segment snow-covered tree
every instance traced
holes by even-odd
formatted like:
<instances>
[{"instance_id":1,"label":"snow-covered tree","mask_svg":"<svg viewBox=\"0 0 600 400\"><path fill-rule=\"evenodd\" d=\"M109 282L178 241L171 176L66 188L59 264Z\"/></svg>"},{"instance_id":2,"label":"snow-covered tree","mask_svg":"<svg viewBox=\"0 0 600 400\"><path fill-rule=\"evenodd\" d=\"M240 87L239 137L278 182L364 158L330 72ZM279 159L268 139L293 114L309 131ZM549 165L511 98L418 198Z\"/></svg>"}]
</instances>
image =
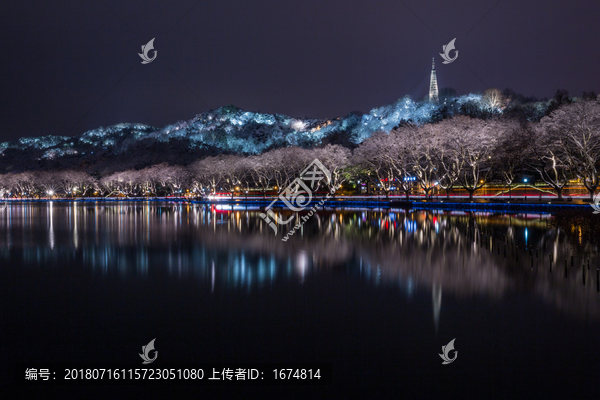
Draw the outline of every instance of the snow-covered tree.
<instances>
[{"instance_id":1,"label":"snow-covered tree","mask_svg":"<svg viewBox=\"0 0 600 400\"><path fill-rule=\"evenodd\" d=\"M272 179L278 190L280 190L288 186L312 161L312 160L308 151L299 147L288 147L286 148L275 149L263 154L264 159L269 167L272 171L273 175Z\"/></svg>"},{"instance_id":2,"label":"snow-covered tree","mask_svg":"<svg viewBox=\"0 0 600 400\"><path fill-rule=\"evenodd\" d=\"M185 185L188 185L190 178L190 174L186 168L178 165L170 166L165 163L158 165L156 172L157 174L156 179L158 184L163 188L167 190L172 194L177 194L182 193Z\"/></svg>"},{"instance_id":3,"label":"snow-covered tree","mask_svg":"<svg viewBox=\"0 0 600 400\"><path fill-rule=\"evenodd\" d=\"M482 97L481 102L482 106L487 110L492 113L500 113L505 108L507 104L507 100L501 90L494 88L490 88L485 91Z\"/></svg>"},{"instance_id":4,"label":"snow-covered tree","mask_svg":"<svg viewBox=\"0 0 600 400\"><path fill-rule=\"evenodd\" d=\"M232 199L237 188L241 185L243 180L249 172L249 169L245 157L237 155L230 155L222 157L221 165L223 169L223 184L226 190L230 192Z\"/></svg>"},{"instance_id":5,"label":"snow-covered tree","mask_svg":"<svg viewBox=\"0 0 600 400\"><path fill-rule=\"evenodd\" d=\"M516 173L525 166L527 161L532 155L535 140L535 136L533 130L521 127L518 121L510 119L504 119L499 121L495 125L498 129L493 133L497 136L496 148L492 157L492 163L497 173L508 188L509 196L511 195L511 190L516 178Z\"/></svg>"},{"instance_id":6,"label":"snow-covered tree","mask_svg":"<svg viewBox=\"0 0 600 400\"><path fill-rule=\"evenodd\" d=\"M117 172L103 178L100 182L100 187L104 194L108 197L115 194L117 195L130 196L134 194L136 187L135 171L131 170L126 170L128 171Z\"/></svg>"},{"instance_id":7,"label":"snow-covered tree","mask_svg":"<svg viewBox=\"0 0 600 400\"><path fill-rule=\"evenodd\" d=\"M369 138L362 142L358 148L354 150L353 157L354 163L361 166L364 171L364 178L382 190L389 197L390 192L394 186L396 178L400 177L407 176L408 165L403 165L398 161L397 148L395 150L391 136L384 132L377 132Z\"/></svg>"},{"instance_id":8,"label":"snow-covered tree","mask_svg":"<svg viewBox=\"0 0 600 400\"><path fill-rule=\"evenodd\" d=\"M428 124L421 127L407 125L392 133L403 136L403 141L405 148L408 153L408 162L411 167L411 173L416 179L420 187L425 193L426 197L429 197L430 192L434 189L444 175L444 171L440 164L440 159L443 153L442 142L441 142L443 135L441 135L437 124Z\"/></svg>"},{"instance_id":9,"label":"snow-covered tree","mask_svg":"<svg viewBox=\"0 0 600 400\"><path fill-rule=\"evenodd\" d=\"M484 186L492 172L492 164L491 160L497 139L494 133L500 130L502 123L498 120L485 121L464 116L457 116L449 120L440 121L440 128L444 131L443 146L448 150L444 157L442 165L446 173L457 178L457 182L468 192L471 199L476 191Z\"/></svg>"},{"instance_id":10,"label":"snow-covered tree","mask_svg":"<svg viewBox=\"0 0 600 400\"><path fill-rule=\"evenodd\" d=\"M534 125L535 133L531 149L527 157L524 158L529 166L537 172L542 180L556 191L558 198L562 200L562 193L564 188L567 184L571 175L569 160L566 155L565 148L568 144L567 137L555 131L545 129L542 125Z\"/></svg>"},{"instance_id":11,"label":"snow-covered tree","mask_svg":"<svg viewBox=\"0 0 600 400\"><path fill-rule=\"evenodd\" d=\"M199 160L193 163L189 166L189 170L192 174L192 178L198 186L203 188L206 187L213 194L217 192L224 179L224 172L226 168L223 161L223 157L218 156L214 157L207 157Z\"/></svg>"},{"instance_id":12,"label":"snow-covered tree","mask_svg":"<svg viewBox=\"0 0 600 400\"><path fill-rule=\"evenodd\" d=\"M600 102L596 100L588 100L565 104L540 121L540 127L548 132L553 137L560 137L564 142L564 155L570 167L582 181L592 198L599 185L598 177L599 173L597 166L600 162Z\"/></svg>"},{"instance_id":13,"label":"snow-covered tree","mask_svg":"<svg viewBox=\"0 0 600 400\"><path fill-rule=\"evenodd\" d=\"M250 177L254 186L262 191L264 199L266 196L266 192L271 186L274 179L274 171L269 165L267 152L262 154L248 157L247 164L250 171L249 177Z\"/></svg>"},{"instance_id":14,"label":"snow-covered tree","mask_svg":"<svg viewBox=\"0 0 600 400\"><path fill-rule=\"evenodd\" d=\"M11 174L11 179L12 192L19 197L32 197L32 195L35 190L36 183L35 179L35 175L31 172L22 172L24 173Z\"/></svg>"},{"instance_id":15,"label":"snow-covered tree","mask_svg":"<svg viewBox=\"0 0 600 400\"><path fill-rule=\"evenodd\" d=\"M331 180L324 180L320 183L327 187L329 192L338 188L351 177L350 176L348 169L350 165L351 155L351 151L343 146L330 144L322 148L316 149L312 152L311 156L317 159L328 169L331 174Z\"/></svg>"}]
</instances>

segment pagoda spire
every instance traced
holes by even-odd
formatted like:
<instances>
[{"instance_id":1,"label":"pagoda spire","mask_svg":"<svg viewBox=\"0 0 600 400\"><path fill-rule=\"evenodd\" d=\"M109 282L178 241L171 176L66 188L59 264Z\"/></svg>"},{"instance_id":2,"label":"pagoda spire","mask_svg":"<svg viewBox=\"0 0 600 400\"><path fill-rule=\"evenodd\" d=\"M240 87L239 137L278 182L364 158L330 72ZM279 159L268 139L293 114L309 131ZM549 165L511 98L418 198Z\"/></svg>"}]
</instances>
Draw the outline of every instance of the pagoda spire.
<instances>
[{"instance_id":1,"label":"pagoda spire","mask_svg":"<svg viewBox=\"0 0 600 400\"><path fill-rule=\"evenodd\" d=\"M432 103L438 103L439 99L438 87L436 74L435 67L435 60L433 57L432 62L432 67L430 80L429 101Z\"/></svg>"}]
</instances>

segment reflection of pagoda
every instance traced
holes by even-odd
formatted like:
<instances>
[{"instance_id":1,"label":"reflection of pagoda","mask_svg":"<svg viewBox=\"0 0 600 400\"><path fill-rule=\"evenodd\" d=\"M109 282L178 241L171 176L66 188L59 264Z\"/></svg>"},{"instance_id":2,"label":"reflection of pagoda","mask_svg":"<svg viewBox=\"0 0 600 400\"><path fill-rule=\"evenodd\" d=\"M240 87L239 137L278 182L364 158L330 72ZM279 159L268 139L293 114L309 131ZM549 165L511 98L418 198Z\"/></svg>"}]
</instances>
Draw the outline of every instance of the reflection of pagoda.
<instances>
[{"instance_id":1,"label":"reflection of pagoda","mask_svg":"<svg viewBox=\"0 0 600 400\"><path fill-rule=\"evenodd\" d=\"M437 335L439 324L439 320L441 308L442 294L442 287L434 283L432 287L432 292L433 314L435 330Z\"/></svg>"},{"instance_id":2,"label":"reflection of pagoda","mask_svg":"<svg viewBox=\"0 0 600 400\"><path fill-rule=\"evenodd\" d=\"M438 87L436 74L435 67L435 63L433 58L432 63L432 68L430 80L429 101L432 103L438 103L439 96L438 95Z\"/></svg>"}]
</instances>

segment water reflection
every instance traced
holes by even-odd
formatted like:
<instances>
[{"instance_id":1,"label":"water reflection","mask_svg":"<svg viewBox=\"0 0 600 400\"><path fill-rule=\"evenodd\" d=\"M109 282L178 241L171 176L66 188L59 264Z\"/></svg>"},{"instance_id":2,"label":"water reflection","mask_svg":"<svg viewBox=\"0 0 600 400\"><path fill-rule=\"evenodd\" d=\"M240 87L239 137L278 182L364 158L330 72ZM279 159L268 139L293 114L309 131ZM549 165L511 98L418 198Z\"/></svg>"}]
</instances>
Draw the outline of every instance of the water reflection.
<instances>
[{"instance_id":1,"label":"water reflection","mask_svg":"<svg viewBox=\"0 0 600 400\"><path fill-rule=\"evenodd\" d=\"M236 288L249 291L273 284L282 279L292 279L303 283L312 276L324 273L344 274L377 285L395 286L408 297L419 291L431 292L434 327L438 328L444 294L462 297L477 296L500 299L509 291L534 296L564 312L581 317L599 318L600 314L600 295L597 291L597 247L589 247L589 252L578 252L572 246L566 232L551 226L551 215L529 214L506 215L500 214L433 211L408 211L397 209L323 209L285 243L259 217L259 208L159 203L41 203L11 204L0 216L0 260L3 267L17 265L26 268L59 268L67 266L88 269L101 276L115 275L127 278L166 274L183 279L196 279L208 285L212 291ZM292 215L280 210L286 219Z\"/></svg>"}]
</instances>

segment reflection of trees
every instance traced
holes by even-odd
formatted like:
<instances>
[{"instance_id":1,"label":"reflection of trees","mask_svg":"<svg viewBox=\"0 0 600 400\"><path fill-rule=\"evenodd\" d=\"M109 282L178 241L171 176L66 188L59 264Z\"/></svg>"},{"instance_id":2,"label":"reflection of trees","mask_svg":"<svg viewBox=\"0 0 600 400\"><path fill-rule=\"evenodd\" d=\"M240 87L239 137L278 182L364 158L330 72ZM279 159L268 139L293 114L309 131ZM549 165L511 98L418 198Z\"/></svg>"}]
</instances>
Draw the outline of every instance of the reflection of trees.
<instances>
[{"instance_id":1,"label":"reflection of trees","mask_svg":"<svg viewBox=\"0 0 600 400\"><path fill-rule=\"evenodd\" d=\"M571 242L579 251L588 252L598 252L598 246L600 243L600 215L593 213L591 207L584 210L577 209L575 210L562 210L558 211L555 217L554 222L556 226L570 233L569 237Z\"/></svg>"},{"instance_id":2,"label":"reflection of trees","mask_svg":"<svg viewBox=\"0 0 600 400\"><path fill-rule=\"evenodd\" d=\"M376 276L382 281L394 282L411 280L415 285L433 289L438 287L445 292L461 296L484 295L499 298L510 289L541 295L544 300L571 314L600 316L600 306L595 287L595 275L588 273L586 285L582 285L582 268L570 268L570 258L574 255L574 265L579 266L590 257L576 252L569 244L567 235L550 226L548 218L538 215L506 216L488 213L472 214L459 213L409 212L324 210L304 224L302 230L284 244L259 220L255 212L248 212L248 223L244 229L232 221L239 228L234 235L231 230L214 231L202 237L212 246L223 247L239 246L247 250L282 258L306 250L316 266L342 269L349 265L356 265L356 259L361 259L363 268L371 268L371 276ZM564 278L564 259L569 264L568 279ZM553 273L549 272L550 253L553 260ZM286 219L292 214L281 210Z\"/></svg>"},{"instance_id":3,"label":"reflection of trees","mask_svg":"<svg viewBox=\"0 0 600 400\"><path fill-rule=\"evenodd\" d=\"M202 280L227 285L248 282L252 273L252 282L271 280L278 274L303 276L316 268L357 275L372 282L415 286L432 293L435 322L439 316L443 294L451 293L457 296L486 296L497 299L510 291L533 294L570 314L597 318L600 314L600 294L596 292L596 253L583 253L571 244L570 231L551 226L549 218L538 215L507 216L499 214L425 211L355 210L322 210L308 221L286 242L280 241L285 231L276 236L259 216L259 210L219 210L214 207L156 203L95 205L57 203L47 208L29 205L11 207L0 216L0 259L27 262L40 265L67 262L71 265L83 265L105 271L116 270L121 273L131 270L144 274L155 264L181 276L186 271ZM36 245L31 244L32 233L26 227L45 220L49 229L36 232ZM276 210L287 219L293 213L283 210ZM568 265L567 278L563 274L565 259ZM591 270L587 270L587 262L591 259ZM292 223L301 222L299 214Z\"/></svg>"},{"instance_id":4,"label":"reflection of trees","mask_svg":"<svg viewBox=\"0 0 600 400\"><path fill-rule=\"evenodd\" d=\"M317 216L310 219L285 243L281 241L282 231L277 237L263 222L255 211L230 212L224 224L214 223L221 217L202 211L204 222L199 228L200 241L213 249L241 249L245 252L273 256L282 261L304 252L311 261L314 268L326 268L343 271L355 269L360 263L365 280L377 277L378 282L407 282L432 291L435 306L435 292L452 293L459 296L486 295L497 299L510 290L538 295L565 312L582 316L600 316L600 306L595 287L595 272L586 276L586 286L582 285L582 268L571 268L571 255L575 266L580 266L590 256L577 253L569 244L567 236L560 230L551 227L548 217L537 215L508 216L486 213L479 214L422 212L394 212L375 210L321 210ZM286 220L294 214L284 210L278 210ZM569 265L568 278L564 278L564 259ZM549 271L550 253L553 260L553 273ZM299 214L289 227L301 221Z\"/></svg>"},{"instance_id":5,"label":"reflection of trees","mask_svg":"<svg viewBox=\"0 0 600 400\"><path fill-rule=\"evenodd\" d=\"M467 240L457 227L451 226L448 221L437 216L433 222L432 214L418 213L405 215L398 213L394 225L386 221L382 223L383 228L377 232L377 245L373 247L373 241L361 238L355 242L354 247L359 255L372 266L379 266L383 278L393 281L404 280L411 278L417 286L430 287L439 285L446 291L461 295L487 294L497 298L507 289L508 281L502 269L479 248Z\"/></svg>"},{"instance_id":6,"label":"reflection of trees","mask_svg":"<svg viewBox=\"0 0 600 400\"><path fill-rule=\"evenodd\" d=\"M552 228L547 217L538 215L508 216L487 213L458 215L430 212L340 211L324 211L304 224L303 232L281 246L276 237L260 235L251 239L239 239L246 246L252 244L257 251L268 251L281 255L305 250L317 265L341 268L356 264L355 259L361 259L363 268L372 268L372 275L383 281L396 282L410 280L416 285L433 290L438 287L445 292L461 296L486 295L499 299L508 289L537 294L563 311L582 316L600 316L600 306L595 284L595 271L588 272L586 263L586 286L582 284L582 263L590 258L589 254L578 253L569 245L568 238L562 231ZM564 259L568 261L568 278L564 278ZM550 253L553 261L553 272L550 272ZM575 266L571 268L571 255Z\"/></svg>"}]
</instances>

